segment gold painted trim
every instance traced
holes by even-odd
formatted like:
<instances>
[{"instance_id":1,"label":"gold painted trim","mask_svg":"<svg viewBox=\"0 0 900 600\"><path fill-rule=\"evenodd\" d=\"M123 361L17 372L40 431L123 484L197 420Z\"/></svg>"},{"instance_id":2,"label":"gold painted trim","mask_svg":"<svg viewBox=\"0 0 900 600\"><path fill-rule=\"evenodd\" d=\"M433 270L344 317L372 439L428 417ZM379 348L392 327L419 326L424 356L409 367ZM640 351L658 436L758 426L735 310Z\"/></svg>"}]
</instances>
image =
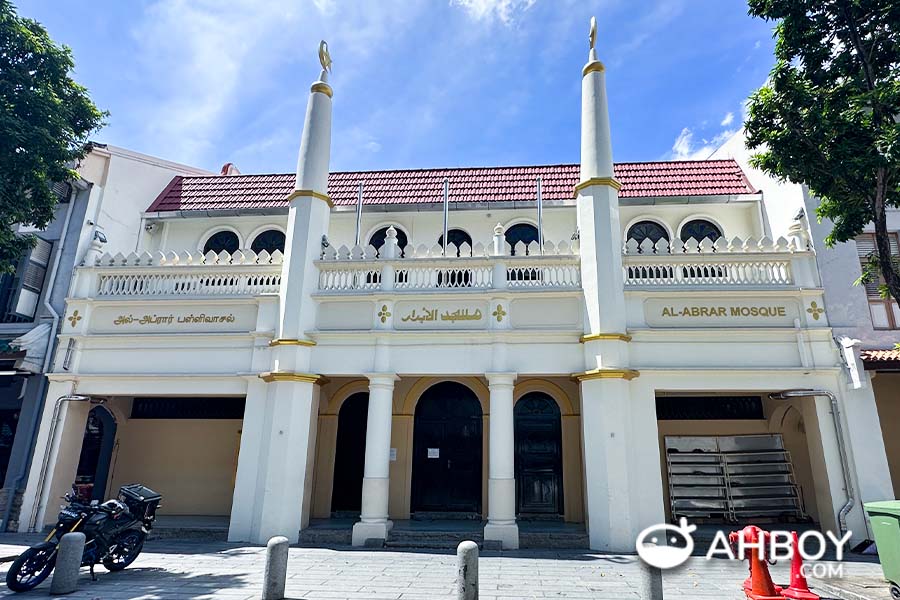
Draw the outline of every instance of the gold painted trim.
<instances>
[{"instance_id":1,"label":"gold painted trim","mask_svg":"<svg viewBox=\"0 0 900 600\"><path fill-rule=\"evenodd\" d=\"M630 342L632 339L631 335L620 333L598 333L592 334L582 335L579 340L582 343L601 340L614 340L626 342Z\"/></svg>"},{"instance_id":2,"label":"gold painted trim","mask_svg":"<svg viewBox=\"0 0 900 600\"><path fill-rule=\"evenodd\" d=\"M604 64L600 60L595 60L586 64L583 69L583 77L587 75L592 72L604 72L605 68Z\"/></svg>"},{"instance_id":3,"label":"gold painted trim","mask_svg":"<svg viewBox=\"0 0 900 600\"><path fill-rule=\"evenodd\" d=\"M620 379L631 380L639 376L639 371L631 369L597 369L586 371L582 373L578 373L572 374L572 378L580 382L588 380L601 379Z\"/></svg>"},{"instance_id":4,"label":"gold painted trim","mask_svg":"<svg viewBox=\"0 0 900 600\"><path fill-rule=\"evenodd\" d=\"M334 205L332 201L328 195L317 192L313 190L295 190L287 197L286 201L289 202L298 197L308 197L310 196L324 201L329 207L333 207Z\"/></svg>"},{"instance_id":5,"label":"gold painted trim","mask_svg":"<svg viewBox=\"0 0 900 600\"><path fill-rule=\"evenodd\" d=\"M621 189L621 183L616 179L608 177L604 177L602 178L594 178L581 182L574 187L574 195L578 195L581 190L596 185L603 185L611 187L618 191Z\"/></svg>"},{"instance_id":6,"label":"gold painted trim","mask_svg":"<svg viewBox=\"0 0 900 600\"><path fill-rule=\"evenodd\" d=\"M293 382L314 383L324 384L327 383L327 379L320 375L312 374L287 372L281 371L265 372L258 374L260 378L267 383L274 382L284 382L289 381Z\"/></svg>"},{"instance_id":7,"label":"gold painted trim","mask_svg":"<svg viewBox=\"0 0 900 600\"><path fill-rule=\"evenodd\" d=\"M313 346L317 345L317 342L311 340L303 339L278 338L270 341L268 345L271 347L278 346Z\"/></svg>"},{"instance_id":8,"label":"gold painted trim","mask_svg":"<svg viewBox=\"0 0 900 600\"><path fill-rule=\"evenodd\" d=\"M327 84L323 82L316 82L312 84L310 89L311 93L318 92L322 93L331 98L333 97L333 91L331 87Z\"/></svg>"}]
</instances>

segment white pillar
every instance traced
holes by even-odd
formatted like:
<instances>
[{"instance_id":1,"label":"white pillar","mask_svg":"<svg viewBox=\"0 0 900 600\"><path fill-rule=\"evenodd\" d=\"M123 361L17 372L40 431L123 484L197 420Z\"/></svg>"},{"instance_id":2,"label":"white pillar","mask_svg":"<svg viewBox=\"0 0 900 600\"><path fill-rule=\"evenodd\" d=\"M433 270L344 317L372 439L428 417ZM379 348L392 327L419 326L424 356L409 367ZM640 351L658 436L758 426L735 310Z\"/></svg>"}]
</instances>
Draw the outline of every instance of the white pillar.
<instances>
[{"instance_id":1,"label":"white pillar","mask_svg":"<svg viewBox=\"0 0 900 600\"><path fill-rule=\"evenodd\" d=\"M73 383L51 381L48 387L42 415L19 517L19 532L40 531L47 520L55 520L59 497L69 490L75 478L88 414L93 405L86 401L60 400L64 396L72 395Z\"/></svg>"},{"instance_id":2,"label":"white pillar","mask_svg":"<svg viewBox=\"0 0 900 600\"><path fill-rule=\"evenodd\" d=\"M632 476L628 450L628 428L629 392L628 382L623 379L590 379L581 381L580 387L582 400L582 436L585 479L586 515L590 549L617 552L633 552L636 539L635 524L632 519L633 504L653 501L648 498L633 498L630 493Z\"/></svg>"},{"instance_id":3,"label":"white pillar","mask_svg":"<svg viewBox=\"0 0 900 600\"><path fill-rule=\"evenodd\" d=\"M515 448L514 437L514 405L513 390L517 373L486 373L490 391L489 444L488 521L484 529L484 539L501 541L503 549L519 549L519 534L516 522Z\"/></svg>"},{"instance_id":4,"label":"white pillar","mask_svg":"<svg viewBox=\"0 0 900 600\"><path fill-rule=\"evenodd\" d=\"M394 382L399 378L395 375L388 373L369 373L369 397L365 446L365 459L360 521L354 525L352 532L352 543L355 547L364 545L367 539L373 538L386 540L393 523L388 520L390 449Z\"/></svg>"}]
</instances>

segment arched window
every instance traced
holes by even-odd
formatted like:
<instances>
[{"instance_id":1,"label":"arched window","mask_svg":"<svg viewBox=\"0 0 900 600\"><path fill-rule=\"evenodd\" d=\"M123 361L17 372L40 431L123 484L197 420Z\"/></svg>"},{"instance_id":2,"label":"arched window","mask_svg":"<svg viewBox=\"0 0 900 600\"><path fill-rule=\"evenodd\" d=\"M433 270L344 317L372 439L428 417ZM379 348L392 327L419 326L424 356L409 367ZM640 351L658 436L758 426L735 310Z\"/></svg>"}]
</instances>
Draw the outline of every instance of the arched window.
<instances>
[{"instance_id":1,"label":"arched window","mask_svg":"<svg viewBox=\"0 0 900 600\"><path fill-rule=\"evenodd\" d=\"M211 251L218 254L224 250L230 254L232 254L238 250L240 245L239 238L234 232L227 230L222 230L209 237L206 242L203 249L204 254Z\"/></svg>"},{"instance_id":2,"label":"arched window","mask_svg":"<svg viewBox=\"0 0 900 600\"><path fill-rule=\"evenodd\" d=\"M472 239L470 235L461 229L448 229L448 244L454 244L457 248L456 255L460 256L459 247L464 243L468 244L471 248L472 244ZM438 245L442 247L444 242L443 235L441 235L438 240Z\"/></svg>"},{"instance_id":3,"label":"arched window","mask_svg":"<svg viewBox=\"0 0 900 600\"><path fill-rule=\"evenodd\" d=\"M368 243L374 247L380 252L382 246L384 245L389 227L384 227L379 229L371 235ZM394 226L397 234L397 241L400 251L400 256L404 256L404 250L408 244L408 240L407 236L403 230Z\"/></svg>"},{"instance_id":4,"label":"arched window","mask_svg":"<svg viewBox=\"0 0 900 600\"><path fill-rule=\"evenodd\" d=\"M254 240L251 245L251 249L258 254L264 250L271 254L276 250L284 253L285 243L285 234L279 230L273 229L262 231Z\"/></svg>"},{"instance_id":5,"label":"arched window","mask_svg":"<svg viewBox=\"0 0 900 600\"><path fill-rule=\"evenodd\" d=\"M633 239L640 245L646 238L655 243L662 239L670 242L667 230L661 225L653 221L645 220L633 224L629 229L626 235L626 241Z\"/></svg>"},{"instance_id":6,"label":"arched window","mask_svg":"<svg viewBox=\"0 0 900 600\"><path fill-rule=\"evenodd\" d=\"M701 242L704 238L708 238L713 242L723 235L720 229L714 224L707 220L701 219L694 219L684 224L681 230L680 237L683 242L693 237L697 242Z\"/></svg>"},{"instance_id":7,"label":"arched window","mask_svg":"<svg viewBox=\"0 0 900 600\"><path fill-rule=\"evenodd\" d=\"M539 237L537 227L526 223L521 223L512 226L507 229L505 233L505 238L511 249L511 254L515 256L515 245L520 241L527 246L532 242L538 242Z\"/></svg>"}]
</instances>

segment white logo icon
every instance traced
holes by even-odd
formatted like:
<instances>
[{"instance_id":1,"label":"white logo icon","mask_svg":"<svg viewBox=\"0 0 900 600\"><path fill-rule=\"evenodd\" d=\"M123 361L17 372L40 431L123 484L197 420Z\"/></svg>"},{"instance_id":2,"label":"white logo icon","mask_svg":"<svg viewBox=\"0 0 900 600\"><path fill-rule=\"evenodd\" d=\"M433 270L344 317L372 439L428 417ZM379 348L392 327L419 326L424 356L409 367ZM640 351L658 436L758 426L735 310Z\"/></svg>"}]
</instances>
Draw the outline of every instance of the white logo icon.
<instances>
[{"instance_id":1,"label":"white logo icon","mask_svg":"<svg viewBox=\"0 0 900 600\"><path fill-rule=\"evenodd\" d=\"M651 526L642 531L639 535L636 542L636 550L642 560L651 566L661 569L671 569L684 563L691 555L694 549L694 542L691 533L697 530L697 526L688 524L687 519L681 518L680 525L660 524Z\"/></svg>"}]
</instances>

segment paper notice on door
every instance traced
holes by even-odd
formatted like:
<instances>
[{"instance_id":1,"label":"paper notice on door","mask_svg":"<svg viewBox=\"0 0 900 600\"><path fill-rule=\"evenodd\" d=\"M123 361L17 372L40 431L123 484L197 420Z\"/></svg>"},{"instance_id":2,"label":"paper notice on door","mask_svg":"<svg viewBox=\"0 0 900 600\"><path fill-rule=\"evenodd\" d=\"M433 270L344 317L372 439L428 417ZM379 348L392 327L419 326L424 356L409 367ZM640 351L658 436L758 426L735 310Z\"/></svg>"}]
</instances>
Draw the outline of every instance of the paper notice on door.
<instances>
[{"instance_id":1,"label":"paper notice on door","mask_svg":"<svg viewBox=\"0 0 900 600\"><path fill-rule=\"evenodd\" d=\"M428 448L427 451L427 458L432 459L436 459L440 457L440 449L438 448Z\"/></svg>"},{"instance_id":2,"label":"paper notice on door","mask_svg":"<svg viewBox=\"0 0 900 600\"><path fill-rule=\"evenodd\" d=\"M397 448L390 448L389 459L392 463L397 461Z\"/></svg>"}]
</instances>

